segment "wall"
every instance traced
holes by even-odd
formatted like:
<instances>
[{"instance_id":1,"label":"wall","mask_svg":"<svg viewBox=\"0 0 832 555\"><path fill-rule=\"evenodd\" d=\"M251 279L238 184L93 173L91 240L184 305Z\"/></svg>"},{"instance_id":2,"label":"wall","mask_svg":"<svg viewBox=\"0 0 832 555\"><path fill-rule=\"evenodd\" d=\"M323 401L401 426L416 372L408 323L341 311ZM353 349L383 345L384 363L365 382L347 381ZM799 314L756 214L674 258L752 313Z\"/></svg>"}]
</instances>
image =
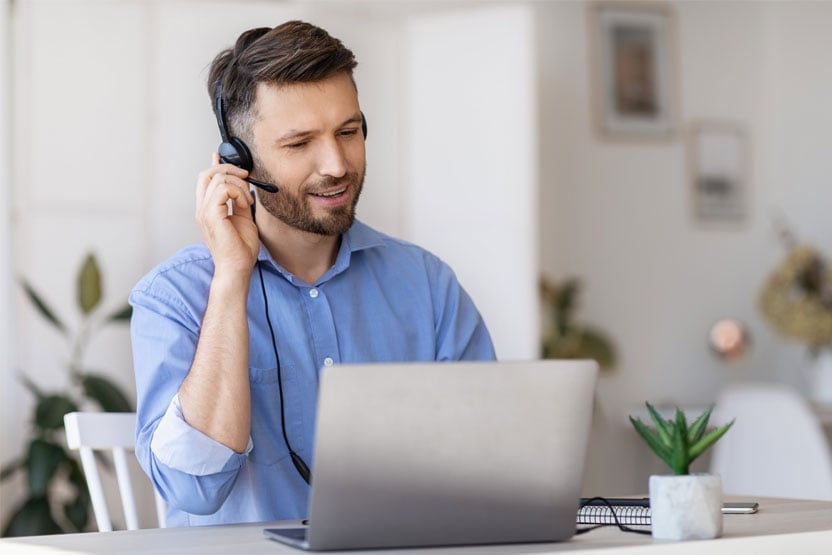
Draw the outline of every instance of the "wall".
<instances>
[{"instance_id":1,"label":"wall","mask_svg":"<svg viewBox=\"0 0 832 555\"><path fill-rule=\"evenodd\" d=\"M542 49L542 74L541 151L550 154L542 159L541 183L542 269L552 276L578 275L584 279L583 318L607 329L620 345L621 359L618 370L604 377L600 393L611 412L619 415L645 399L692 404L711 402L721 383L739 379L764 378L802 383L793 366L801 364L799 349L774 337L756 310L756 294L765 275L784 253L774 234L771 215L783 211L800 233L808 238L828 237L829 224L818 214L830 192L822 186L829 161L822 156L824 105L831 84L819 67L808 67L830 42L818 29L832 20L829 4L776 2L762 3L673 2L677 23L680 134L668 141L609 141L593 133L587 5L576 1L541 4ZM723 119L743 124L749 138L750 218L738 226L706 227L691 217L685 135L691 123L704 119ZM734 316L749 323L755 344L750 358L729 367L708 352L706 337L710 324L722 316Z\"/></svg>"},{"instance_id":2,"label":"wall","mask_svg":"<svg viewBox=\"0 0 832 555\"><path fill-rule=\"evenodd\" d=\"M0 308L0 380L7 385L12 378L13 359L15 313L11 299L13 272L11 245L12 241L11 198L12 181L11 164L11 87L0 86ZM10 12L11 14L10 0L0 0L0 83L9 83L11 79L11 60L12 44ZM14 422L19 409L17 397L0 394L0 421L7 423ZM8 433L0 433L0 453L5 454L17 451L16 437ZM2 493L0 495L0 507L4 504ZM9 390L5 384L2 391ZM2 462L6 461L5 455Z\"/></svg>"}]
</instances>

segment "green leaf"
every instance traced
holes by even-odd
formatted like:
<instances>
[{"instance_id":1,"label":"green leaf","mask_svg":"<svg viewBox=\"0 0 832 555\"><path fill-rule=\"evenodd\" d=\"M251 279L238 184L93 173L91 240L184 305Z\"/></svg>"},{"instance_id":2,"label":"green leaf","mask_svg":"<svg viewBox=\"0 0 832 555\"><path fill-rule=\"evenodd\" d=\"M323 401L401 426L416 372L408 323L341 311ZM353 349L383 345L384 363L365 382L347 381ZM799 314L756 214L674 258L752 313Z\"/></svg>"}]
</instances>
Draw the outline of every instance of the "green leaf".
<instances>
[{"instance_id":1,"label":"green leaf","mask_svg":"<svg viewBox=\"0 0 832 555\"><path fill-rule=\"evenodd\" d=\"M658 411L653 406L648 403L645 403L652 420L653 421L659 436L663 444L670 448L671 444L671 437L673 428L672 424L662 417Z\"/></svg>"},{"instance_id":2,"label":"green leaf","mask_svg":"<svg viewBox=\"0 0 832 555\"><path fill-rule=\"evenodd\" d=\"M575 358L590 358L596 360L601 368L606 369L610 368L615 365L616 358L614 349L612 344L604 333L589 327L584 327L581 329L576 330L579 340L579 344Z\"/></svg>"},{"instance_id":3,"label":"green leaf","mask_svg":"<svg viewBox=\"0 0 832 555\"><path fill-rule=\"evenodd\" d=\"M73 500L64 504L63 508L64 514L71 523L75 527L76 531L83 531L89 520L89 501L79 493Z\"/></svg>"},{"instance_id":4,"label":"green leaf","mask_svg":"<svg viewBox=\"0 0 832 555\"><path fill-rule=\"evenodd\" d=\"M66 336L68 332L66 327L55 314L54 312L31 286L23 279L22 284L23 288L28 298L35 306L44 318Z\"/></svg>"},{"instance_id":5,"label":"green leaf","mask_svg":"<svg viewBox=\"0 0 832 555\"><path fill-rule=\"evenodd\" d=\"M706 411L702 413L692 425L688 431L688 443L692 445L699 441L704 434L712 411L714 407L712 404Z\"/></svg>"},{"instance_id":6,"label":"green leaf","mask_svg":"<svg viewBox=\"0 0 832 555\"><path fill-rule=\"evenodd\" d=\"M667 446L663 445L659 437L646 426L641 420L630 416L630 420L637 432L648 445L653 452L669 465L671 464L671 451Z\"/></svg>"},{"instance_id":7,"label":"green leaf","mask_svg":"<svg viewBox=\"0 0 832 555\"><path fill-rule=\"evenodd\" d=\"M120 389L113 383L103 376L92 374L81 374L79 377L81 385L86 396L96 401L105 412L133 412L132 406Z\"/></svg>"},{"instance_id":8,"label":"green leaf","mask_svg":"<svg viewBox=\"0 0 832 555\"><path fill-rule=\"evenodd\" d=\"M54 394L41 397L37 404L35 411L35 424L40 428L46 430L54 430L63 428L64 424L63 418L65 414L79 410L76 404L66 396Z\"/></svg>"},{"instance_id":9,"label":"green leaf","mask_svg":"<svg viewBox=\"0 0 832 555\"><path fill-rule=\"evenodd\" d=\"M67 478L71 484L73 484L79 494L86 498L88 494L86 479L80 464L75 458L69 458L67 464L69 471L67 475ZM97 449L94 453L101 453Z\"/></svg>"},{"instance_id":10,"label":"green leaf","mask_svg":"<svg viewBox=\"0 0 832 555\"><path fill-rule=\"evenodd\" d=\"M52 516L48 498L41 496L31 497L18 509L12 515L3 531L3 536L27 536L63 533L62 529Z\"/></svg>"},{"instance_id":11,"label":"green leaf","mask_svg":"<svg viewBox=\"0 0 832 555\"><path fill-rule=\"evenodd\" d=\"M25 375L21 374L20 379L24 386L34 395L39 399L43 399L44 395L35 383Z\"/></svg>"},{"instance_id":12,"label":"green leaf","mask_svg":"<svg viewBox=\"0 0 832 555\"><path fill-rule=\"evenodd\" d=\"M680 427L680 421L679 414L682 412L677 409L677 414L676 425L673 429L671 437L671 460L670 467L676 475L684 475L689 473L689 461L686 442L686 435L687 431L685 427ZM684 417L682 414L681 422L684 422Z\"/></svg>"},{"instance_id":13,"label":"green leaf","mask_svg":"<svg viewBox=\"0 0 832 555\"><path fill-rule=\"evenodd\" d=\"M734 422L733 420L719 428L712 430L705 435L696 443L691 447L689 456L691 461L695 459L720 439L730 428Z\"/></svg>"},{"instance_id":14,"label":"green leaf","mask_svg":"<svg viewBox=\"0 0 832 555\"><path fill-rule=\"evenodd\" d=\"M79 273L77 285L78 305L85 315L89 314L99 303L102 297L101 276L97 262L93 254L88 254L83 263Z\"/></svg>"},{"instance_id":15,"label":"green leaf","mask_svg":"<svg viewBox=\"0 0 832 555\"><path fill-rule=\"evenodd\" d=\"M20 469L24 466L24 461L20 459L16 459L11 461L4 465L0 471L0 481L4 481L16 473Z\"/></svg>"},{"instance_id":16,"label":"green leaf","mask_svg":"<svg viewBox=\"0 0 832 555\"><path fill-rule=\"evenodd\" d=\"M46 495L48 484L62 463L66 462L69 458L63 447L39 438L33 440L30 444L26 462L28 470L27 476L30 493L35 496Z\"/></svg>"},{"instance_id":17,"label":"green leaf","mask_svg":"<svg viewBox=\"0 0 832 555\"><path fill-rule=\"evenodd\" d=\"M117 311L111 314L107 319L108 322L127 322L131 319L132 313L132 308L129 304L125 304L124 306Z\"/></svg>"}]
</instances>

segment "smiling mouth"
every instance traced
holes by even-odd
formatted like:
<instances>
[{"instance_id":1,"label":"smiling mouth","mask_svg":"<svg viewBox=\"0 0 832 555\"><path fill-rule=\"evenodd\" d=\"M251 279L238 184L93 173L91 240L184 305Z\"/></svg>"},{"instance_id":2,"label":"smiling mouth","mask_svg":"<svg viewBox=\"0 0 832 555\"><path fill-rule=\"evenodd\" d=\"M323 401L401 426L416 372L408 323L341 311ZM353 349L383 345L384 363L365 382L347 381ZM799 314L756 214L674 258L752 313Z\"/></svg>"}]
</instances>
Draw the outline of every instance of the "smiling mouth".
<instances>
[{"instance_id":1,"label":"smiling mouth","mask_svg":"<svg viewBox=\"0 0 832 555\"><path fill-rule=\"evenodd\" d=\"M322 193L311 193L312 197L313 196L324 198L334 198L339 196L345 193L348 187L344 187L334 191Z\"/></svg>"}]
</instances>

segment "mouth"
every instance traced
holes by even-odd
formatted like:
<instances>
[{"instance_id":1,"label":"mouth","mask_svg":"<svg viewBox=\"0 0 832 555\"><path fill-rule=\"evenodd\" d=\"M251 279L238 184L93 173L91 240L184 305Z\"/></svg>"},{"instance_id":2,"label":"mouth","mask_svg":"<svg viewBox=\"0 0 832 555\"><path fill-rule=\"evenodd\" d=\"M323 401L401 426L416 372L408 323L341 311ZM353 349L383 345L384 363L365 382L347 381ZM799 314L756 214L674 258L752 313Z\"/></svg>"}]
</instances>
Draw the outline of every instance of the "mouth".
<instances>
[{"instance_id":1,"label":"mouth","mask_svg":"<svg viewBox=\"0 0 832 555\"><path fill-rule=\"evenodd\" d=\"M318 193L309 193L313 196L325 199L333 199L339 197L348 191L346 186L345 186L338 189L330 191Z\"/></svg>"},{"instance_id":2,"label":"mouth","mask_svg":"<svg viewBox=\"0 0 832 555\"><path fill-rule=\"evenodd\" d=\"M317 205L324 208L335 208L341 206L350 201L350 184L342 182L333 188L328 188L320 191L308 193L311 200Z\"/></svg>"}]
</instances>

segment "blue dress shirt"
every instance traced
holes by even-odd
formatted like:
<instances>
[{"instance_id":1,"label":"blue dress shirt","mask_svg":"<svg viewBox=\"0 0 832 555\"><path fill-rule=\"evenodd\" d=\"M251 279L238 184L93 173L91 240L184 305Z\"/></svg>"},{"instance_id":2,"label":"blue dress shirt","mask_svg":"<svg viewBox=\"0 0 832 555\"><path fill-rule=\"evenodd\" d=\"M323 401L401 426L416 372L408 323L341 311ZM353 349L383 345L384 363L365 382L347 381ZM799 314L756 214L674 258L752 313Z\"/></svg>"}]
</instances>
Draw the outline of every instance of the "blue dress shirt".
<instances>
[{"instance_id":1,"label":"blue dress shirt","mask_svg":"<svg viewBox=\"0 0 832 555\"><path fill-rule=\"evenodd\" d=\"M301 518L307 515L308 487L295 470L282 435L276 364L257 270L252 273L247 306L250 339L248 347L251 394L251 434L247 450L239 454L189 426L182 417L177 393L192 364L213 272L213 263L206 245L198 244L182 250L141 279L129 296L133 309L131 330L138 403L136 452L139 462L168 503L168 526L179 526ZM320 368L350 362L487 360L495 357L492 342L480 314L448 266L432 254L412 244L386 236L357 221L343 236L335 264L312 286L277 265L262 244L259 254L282 370L287 434L294 450L312 467L314 419Z\"/></svg>"}]
</instances>

